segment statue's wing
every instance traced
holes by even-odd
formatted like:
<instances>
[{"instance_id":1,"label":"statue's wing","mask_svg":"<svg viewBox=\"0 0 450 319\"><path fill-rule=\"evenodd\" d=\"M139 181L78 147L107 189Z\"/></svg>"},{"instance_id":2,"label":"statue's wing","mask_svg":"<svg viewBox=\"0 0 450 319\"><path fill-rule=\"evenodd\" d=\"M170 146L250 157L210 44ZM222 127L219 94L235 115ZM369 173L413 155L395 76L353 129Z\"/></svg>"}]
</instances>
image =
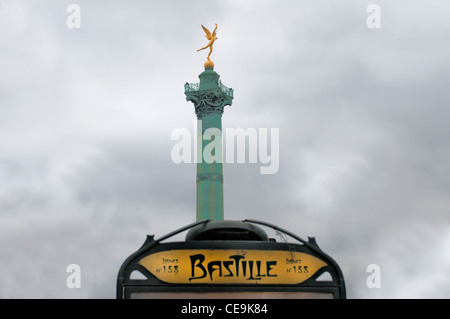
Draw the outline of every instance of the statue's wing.
<instances>
[{"instance_id":1,"label":"statue's wing","mask_svg":"<svg viewBox=\"0 0 450 319\"><path fill-rule=\"evenodd\" d=\"M208 40L211 40L211 34L209 30L202 25L201 25L206 34L207 35L205 35Z\"/></svg>"},{"instance_id":2,"label":"statue's wing","mask_svg":"<svg viewBox=\"0 0 450 319\"><path fill-rule=\"evenodd\" d=\"M212 37L215 37L216 35L217 27L217 23L216 26L214 30L213 29Z\"/></svg>"}]
</instances>

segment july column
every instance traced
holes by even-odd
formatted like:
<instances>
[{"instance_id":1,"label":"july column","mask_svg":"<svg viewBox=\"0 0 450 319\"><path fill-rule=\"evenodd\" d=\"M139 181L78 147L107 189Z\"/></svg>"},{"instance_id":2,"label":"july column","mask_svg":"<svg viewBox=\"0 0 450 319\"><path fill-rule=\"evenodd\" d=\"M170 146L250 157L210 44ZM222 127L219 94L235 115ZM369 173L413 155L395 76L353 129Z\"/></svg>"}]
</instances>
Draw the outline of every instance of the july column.
<instances>
[{"instance_id":1,"label":"july column","mask_svg":"<svg viewBox=\"0 0 450 319\"><path fill-rule=\"evenodd\" d=\"M205 71L199 75L200 84L185 84L185 93L187 101L193 102L199 125L197 130L197 147L201 147L201 154L199 149L197 153L204 156L197 156L197 174L196 181L197 185L196 192L196 218L198 222L205 219L218 220L224 220L223 195L222 141L222 127L221 122L224 106L232 104L233 96L233 90L224 86L219 79L220 76L213 70L213 67L205 67Z\"/></svg>"}]
</instances>

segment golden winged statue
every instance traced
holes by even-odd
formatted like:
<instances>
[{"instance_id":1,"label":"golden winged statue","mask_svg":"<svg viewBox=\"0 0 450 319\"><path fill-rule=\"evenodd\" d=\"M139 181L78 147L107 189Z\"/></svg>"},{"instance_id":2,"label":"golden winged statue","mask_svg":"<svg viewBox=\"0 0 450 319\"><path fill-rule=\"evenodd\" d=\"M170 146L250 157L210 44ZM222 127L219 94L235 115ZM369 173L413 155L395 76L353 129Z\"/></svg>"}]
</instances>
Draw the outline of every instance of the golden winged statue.
<instances>
[{"instance_id":1,"label":"golden winged statue","mask_svg":"<svg viewBox=\"0 0 450 319\"><path fill-rule=\"evenodd\" d=\"M209 53L206 59L212 63L211 59L210 61L210 56L213 50L213 45L216 39L217 39L216 34L217 27L217 23L215 23L215 30L214 28L212 35L211 32L209 30L202 25L201 25L203 29L206 34L205 36L209 41L209 43L204 47L197 50L197 52L205 49L209 47L210 49Z\"/></svg>"}]
</instances>

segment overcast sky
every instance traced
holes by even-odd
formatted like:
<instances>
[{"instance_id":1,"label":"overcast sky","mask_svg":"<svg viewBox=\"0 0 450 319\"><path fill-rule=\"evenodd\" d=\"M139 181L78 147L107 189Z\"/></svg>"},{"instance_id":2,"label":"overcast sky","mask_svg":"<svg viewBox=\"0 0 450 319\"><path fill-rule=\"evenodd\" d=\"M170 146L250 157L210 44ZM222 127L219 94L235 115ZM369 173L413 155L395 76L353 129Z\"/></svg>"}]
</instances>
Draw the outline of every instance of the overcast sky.
<instances>
[{"instance_id":1,"label":"overcast sky","mask_svg":"<svg viewBox=\"0 0 450 319\"><path fill-rule=\"evenodd\" d=\"M194 132L194 106L185 100L184 82L197 82L208 52L195 52L207 43L200 24L212 28L218 22L218 37L211 57L223 83L235 91L233 105L225 108L222 127L278 128L280 136L280 166L277 174L260 175L260 164L224 164L224 201L226 219L259 219L287 229L304 238L315 236L320 247L337 261L343 270L349 298L450 298L450 119L449 99L450 77L450 4L448 0L418 1L345 0L301 1L297 0L259 1L114 1L0 0L0 298L115 298L116 279L121 263L142 244L148 233L157 237L195 221L195 164L175 164L169 155L176 142L170 139L174 129L184 127ZM81 270L81 288L68 289L66 266L77 263ZM67 27L67 7L74 2L81 8L80 28ZM367 287L368 265L380 265L381 288ZM368 5L379 4L381 28L368 28Z\"/></svg>"}]
</instances>

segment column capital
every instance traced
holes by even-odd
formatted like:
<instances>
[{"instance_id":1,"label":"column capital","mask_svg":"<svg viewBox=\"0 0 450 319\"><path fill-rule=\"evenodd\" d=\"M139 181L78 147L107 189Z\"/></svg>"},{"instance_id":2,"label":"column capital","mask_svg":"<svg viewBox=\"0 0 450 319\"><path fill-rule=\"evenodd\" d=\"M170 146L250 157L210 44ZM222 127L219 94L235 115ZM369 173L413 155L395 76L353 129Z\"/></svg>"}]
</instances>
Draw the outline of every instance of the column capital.
<instances>
[{"instance_id":1,"label":"column capital","mask_svg":"<svg viewBox=\"0 0 450 319\"><path fill-rule=\"evenodd\" d=\"M232 88L229 88L222 84L218 77L220 77L212 68L207 68L199 75L200 83L185 83L185 90L186 100L194 103L195 112L200 119L203 115L212 113L219 114L223 114L224 107L227 105L231 106L234 92Z\"/></svg>"}]
</instances>

